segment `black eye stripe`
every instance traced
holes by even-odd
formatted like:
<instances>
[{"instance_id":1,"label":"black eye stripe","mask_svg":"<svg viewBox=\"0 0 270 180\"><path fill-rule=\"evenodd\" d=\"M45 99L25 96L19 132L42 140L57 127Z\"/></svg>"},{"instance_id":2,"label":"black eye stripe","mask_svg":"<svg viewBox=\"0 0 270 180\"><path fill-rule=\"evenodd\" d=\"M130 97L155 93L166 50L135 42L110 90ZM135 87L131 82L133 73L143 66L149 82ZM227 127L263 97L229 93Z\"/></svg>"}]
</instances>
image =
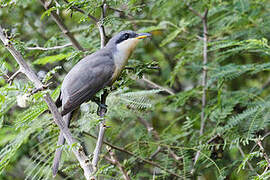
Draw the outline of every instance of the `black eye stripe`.
<instances>
[{"instance_id":1,"label":"black eye stripe","mask_svg":"<svg viewBox=\"0 0 270 180\"><path fill-rule=\"evenodd\" d=\"M122 35L116 42L116 43L120 43L130 38L130 34L126 33Z\"/></svg>"}]
</instances>

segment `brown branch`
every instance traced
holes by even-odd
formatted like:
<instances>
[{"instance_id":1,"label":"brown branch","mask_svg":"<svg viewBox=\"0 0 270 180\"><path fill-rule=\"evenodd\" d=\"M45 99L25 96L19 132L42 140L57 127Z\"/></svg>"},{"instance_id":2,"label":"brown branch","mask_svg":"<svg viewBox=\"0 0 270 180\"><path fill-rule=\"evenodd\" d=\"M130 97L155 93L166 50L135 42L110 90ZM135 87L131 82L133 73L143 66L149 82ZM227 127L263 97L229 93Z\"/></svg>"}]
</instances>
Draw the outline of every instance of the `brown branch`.
<instances>
[{"instance_id":1,"label":"brown branch","mask_svg":"<svg viewBox=\"0 0 270 180\"><path fill-rule=\"evenodd\" d=\"M27 96L31 96L36 93L40 91L42 91L48 88L52 83L51 81L50 83L43 85L41 86L43 87L37 88L35 89L31 91L31 93Z\"/></svg>"},{"instance_id":2,"label":"brown branch","mask_svg":"<svg viewBox=\"0 0 270 180\"><path fill-rule=\"evenodd\" d=\"M144 86L144 88L157 89L162 91L163 92L164 92L169 95L175 95L174 91L172 89L165 87L162 86L157 84L152 81L148 79L144 76L140 79L136 78L138 77L132 76L134 77L130 77L134 80L139 84L137 85Z\"/></svg>"},{"instance_id":3,"label":"brown branch","mask_svg":"<svg viewBox=\"0 0 270 180\"><path fill-rule=\"evenodd\" d=\"M156 89L159 89L166 92L171 95L175 95L175 94L172 89L163 87L146 78L147 77L143 76L142 80L147 83L151 86Z\"/></svg>"},{"instance_id":4,"label":"brown branch","mask_svg":"<svg viewBox=\"0 0 270 180\"><path fill-rule=\"evenodd\" d=\"M110 157L106 156L104 156L106 160L107 160L113 164L114 165L116 165L123 175L123 178L126 180L130 180L130 177L129 177L127 172L124 167L119 161L116 156L114 151L113 151L111 147L107 146L107 149L110 155Z\"/></svg>"},{"instance_id":5,"label":"brown branch","mask_svg":"<svg viewBox=\"0 0 270 180\"><path fill-rule=\"evenodd\" d=\"M14 73L11 77L8 77L7 82L8 83L11 85L14 79L21 73L22 73L20 69Z\"/></svg>"},{"instance_id":6,"label":"brown branch","mask_svg":"<svg viewBox=\"0 0 270 180\"><path fill-rule=\"evenodd\" d=\"M51 50L61 49L66 47L74 45L71 43L69 43L64 45L51 47L46 48L42 47L28 47L25 49L30 50L40 50L44 51Z\"/></svg>"},{"instance_id":7,"label":"brown branch","mask_svg":"<svg viewBox=\"0 0 270 180\"><path fill-rule=\"evenodd\" d=\"M155 152L150 155L149 159L152 160L164 149L160 146L159 145Z\"/></svg>"},{"instance_id":8,"label":"brown branch","mask_svg":"<svg viewBox=\"0 0 270 180\"><path fill-rule=\"evenodd\" d=\"M114 145L106 141L103 141L104 143L105 144L111 147L112 147L112 148L125 153L136 158L141 161L148 164L158 168L179 178L180 178L182 177L177 174L165 168L154 162L143 158L125 149ZM82 133L92 138L96 139L98 138L94 136L87 132L84 132Z\"/></svg>"},{"instance_id":9,"label":"brown branch","mask_svg":"<svg viewBox=\"0 0 270 180\"><path fill-rule=\"evenodd\" d=\"M71 42L75 48L81 51L85 51L84 50L79 43L74 37L63 22L63 21L59 15L54 11L53 12L52 10L51 15L53 19L54 20L61 30ZM50 7L51 3L46 3L46 1L44 0L39 0L40 2L47 11Z\"/></svg>"},{"instance_id":10,"label":"brown branch","mask_svg":"<svg viewBox=\"0 0 270 180\"><path fill-rule=\"evenodd\" d=\"M262 141L267 137L270 135L270 132L268 132L261 138L261 142ZM255 143L255 145L251 148L250 153L253 152L253 151L257 146L259 144Z\"/></svg>"},{"instance_id":11,"label":"brown branch","mask_svg":"<svg viewBox=\"0 0 270 180\"><path fill-rule=\"evenodd\" d=\"M108 6L108 8L119 13L120 13L120 18L122 16L123 17L131 19L135 19L134 18L132 15L132 14L129 13L125 14L127 13L123 10L118 9L110 6Z\"/></svg>"},{"instance_id":12,"label":"brown branch","mask_svg":"<svg viewBox=\"0 0 270 180\"><path fill-rule=\"evenodd\" d=\"M189 10L197 16L201 18L203 20L204 17L198 12L191 7L189 3L186 3L186 5L187 5Z\"/></svg>"},{"instance_id":13,"label":"brown branch","mask_svg":"<svg viewBox=\"0 0 270 180\"><path fill-rule=\"evenodd\" d=\"M259 137L256 142L260 149L263 154L264 157L268 165L268 168L270 168L270 160L266 152L265 151L263 146L262 145L261 139Z\"/></svg>"},{"instance_id":14,"label":"brown branch","mask_svg":"<svg viewBox=\"0 0 270 180\"><path fill-rule=\"evenodd\" d=\"M70 131L64 123L62 117L52 99L48 93L46 93L43 97L45 102L47 103L48 107L52 114L55 122L59 128L63 133L66 140L71 147L73 152L80 164L80 165L84 171L84 174L87 180L89 180L93 171L90 162L89 158L81 151L79 150L81 146L79 145L75 147L76 146L73 145L77 143L73 137ZM25 61L22 56L12 45L8 39L7 39L1 26L0 27L0 38L7 49L12 55L19 65L20 67L21 72L25 74L31 82L33 82L36 88L38 89L43 87L43 85L34 72L28 65Z\"/></svg>"}]
</instances>

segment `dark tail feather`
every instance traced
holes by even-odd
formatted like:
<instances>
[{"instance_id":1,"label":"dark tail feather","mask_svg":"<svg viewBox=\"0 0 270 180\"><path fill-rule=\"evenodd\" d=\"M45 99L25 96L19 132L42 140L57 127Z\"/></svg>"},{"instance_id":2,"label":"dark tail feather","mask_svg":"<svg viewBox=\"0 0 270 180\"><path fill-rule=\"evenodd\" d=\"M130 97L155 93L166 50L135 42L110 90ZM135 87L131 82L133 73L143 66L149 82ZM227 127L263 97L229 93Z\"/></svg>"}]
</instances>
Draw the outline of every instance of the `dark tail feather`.
<instances>
[{"instance_id":1,"label":"dark tail feather","mask_svg":"<svg viewBox=\"0 0 270 180\"><path fill-rule=\"evenodd\" d=\"M58 108L62 106L61 93L61 91L55 103L57 107Z\"/></svg>"},{"instance_id":2,"label":"dark tail feather","mask_svg":"<svg viewBox=\"0 0 270 180\"><path fill-rule=\"evenodd\" d=\"M62 148L60 147L56 149L54 158L52 168L53 177L55 177L58 171L60 161L62 152ZM60 134L58 138L57 146L60 146L64 144L65 143L65 139L63 134L61 131ZM69 126L71 118L72 118L72 113L67 113L69 114L66 114L63 118L66 125Z\"/></svg>"}]
</instances>

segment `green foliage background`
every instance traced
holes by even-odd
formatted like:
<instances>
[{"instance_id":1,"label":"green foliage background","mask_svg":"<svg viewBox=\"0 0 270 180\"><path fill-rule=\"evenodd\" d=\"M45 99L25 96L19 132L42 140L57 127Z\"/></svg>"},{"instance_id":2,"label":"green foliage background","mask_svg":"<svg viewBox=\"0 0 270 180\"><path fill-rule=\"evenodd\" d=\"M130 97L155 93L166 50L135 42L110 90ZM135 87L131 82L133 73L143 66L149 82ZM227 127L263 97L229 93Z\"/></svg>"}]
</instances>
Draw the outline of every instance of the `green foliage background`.
<instances>
[{"instance_id":1,"label":"green foliage background","mask_svg":"<svg viewBox=\"0 0 270 180\"><path fill-rule=\"evenodd\" d=\"M122 30L131 29L138 32L152 32L152 39L141 42L129 62L128 67L115 85L115 89L107 98L108 110L106 116L108 128L105 135L107 141L116 146L121 147L133 153L132 156L122 151L114 150L119 161L132 179L268 179L270 175L269 165L264 154L269 154L270 88L270 47L268 41L270 37L270 0L191 0L187 1L171 0L107 0L108 8L104 24L108 38ZM43 83L53 82L48 91L56 100L64 76L82 57L99 49L100 41L98 28L88 16L71 10L73 5L98 18L100 17L102 1L97 0L65 1L61 0L53 1L50 9L46 12L38 0L1 0L0 23L6 30L11 41L43 81ZM28 98L26 107L18 107L18 99L31 92L34 87L24 75L19 75L10 86L5 79L18 70L18 64L2 44L0 48L0 171L0 179L52 179L51 166L59 131L42 99L43 92L39 92ZM96 142L89 134L96 136L99 118L96 114L96 105L91 102L81 105L81 113L77 120L72 122L71 131L78 141L83 142L90 157ZM208 70L204 134L200 136L200 124L202 88L201 84L203 63L203 25L201 19L188 9L188 5L201 14L208 8L207 24L208 28L208 62L206 66ZM83 173L71 152L69 145L64 145L64 154L61 164L61 172L55 179L84 179ZM68 28L86 51L79 51L71 46L55 50L29 50L28 47L52 47L70 43L51 17L51 11L57 11ZM122 175L117 166L112 165L104 158L100 158L98 175L100 179L121 179ZM150 160L159 165L159 168L146 162L160 146L162 150ZM194 167L194 158L197 151L201 152L198 160ZM109 155L104 145L101 157ZM264 153L257 145L258 140L262 142ZM153 129L146 128L142 121L152 125Z\"/></svg>"}]
</instances>

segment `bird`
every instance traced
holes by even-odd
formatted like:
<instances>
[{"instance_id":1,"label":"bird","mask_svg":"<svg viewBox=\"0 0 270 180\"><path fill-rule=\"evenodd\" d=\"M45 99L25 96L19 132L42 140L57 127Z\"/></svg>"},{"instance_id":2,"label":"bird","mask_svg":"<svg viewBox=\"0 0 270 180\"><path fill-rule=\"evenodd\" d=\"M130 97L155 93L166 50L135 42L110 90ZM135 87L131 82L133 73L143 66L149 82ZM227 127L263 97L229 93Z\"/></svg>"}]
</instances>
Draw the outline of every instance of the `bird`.
<instances>
[{"instance_id":1,"label":"bird","mask_svg":"<svg viewBox=\"0 0 270 180\"><path fill-rule=\"evenodd\" d=\"M104 47L97 51L85 57L76 64L67 74L64 79L62 83L60 94L58 98L55 103L57 107L62 107L61 115L62 115L66 126L69 126L70 121L72 114L82 103L87 102L91 100L95 102L102 107L107 105L102 104L95 99L95 94L104 88L112 86L119 76L127 63L129 58L140 40L148 37L152 37L150 33L137 33L131 30L125 30L127 31L122 31L113 36ZM53 176L55 177L58 171L60 161L62 152L61 148L57 148L55 152L52 169ZM63 145L65 141L63 134L61 131L58 139L57 146Z\"/></svg>"}]
</instances>

